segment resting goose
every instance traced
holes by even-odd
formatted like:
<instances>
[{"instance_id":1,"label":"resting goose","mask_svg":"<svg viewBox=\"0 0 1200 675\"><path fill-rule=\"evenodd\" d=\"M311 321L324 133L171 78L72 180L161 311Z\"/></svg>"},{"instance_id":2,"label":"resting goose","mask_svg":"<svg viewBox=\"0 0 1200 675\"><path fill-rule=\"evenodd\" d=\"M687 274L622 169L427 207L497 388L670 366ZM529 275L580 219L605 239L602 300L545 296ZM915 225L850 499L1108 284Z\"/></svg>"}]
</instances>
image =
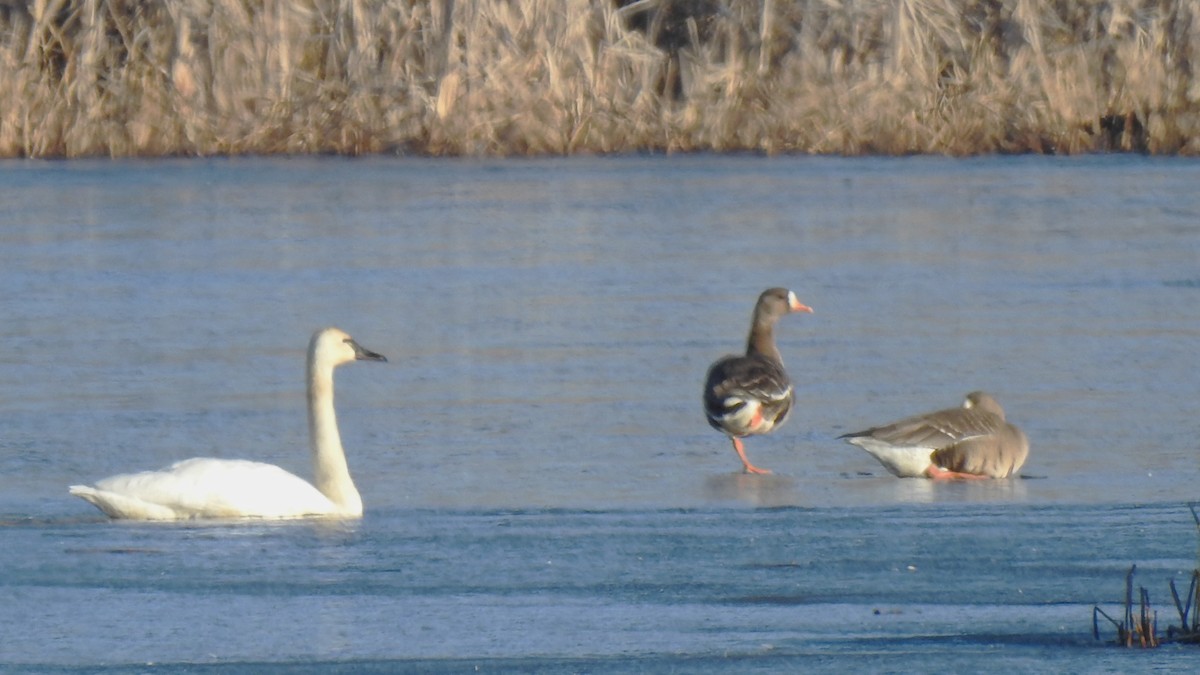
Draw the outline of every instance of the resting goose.
<instances>
[{"instance_id":1,"label":"resting goose","mask_svg":"<svg viewBox=\"0 0 1200 675\"><path fill-rule=\"evenodd\" d=\"M714 363L708 370L703 396L703 402L707 420L712 427L728 435L746 473L767 474L772 472L753 465L747 458L741 438L768 433L785 422L793 404L794 391L774 339L774 327L780 317L791 312L813 312L811 308L801 303L793 292L783 288L771 288L761 294L755 306L745 354L725 356Z\"/></svg>"},{"instance_id":2,"label":"resting goose","mask_svg":"<svg viewBox=\"0 0 1200 675\"><path fill-rule=\"evenodd\" d=\"M844 435L839 437L864 449L877 459L893 474L900 477L927 477L937 479L1005 478L1014 475L1025 462L1028 452L1028 440L1020 429L1006 421L1004 411L992 396L982 391L968 393L961 406L906 418L890 424Z\"/></svg>"},{"instance_id":3,"label":"resting goose","mask_svg":"<svg viewBox=\"0 0 1200 675\"><path fill-rule=\"evenodd\" d=\"M355 360L386 361L385 357L366 349L338 328L327 328L314 333L307 352L307 389L309 429L314 468L315 486L277 466L253 461L210 458L195 458L181 461L163 470L111 476L97 482L94 486L72 485L68 492L90 502L113 519L162 520L213 518L257 518L276 519L319 516L362 517L362 500L351 478L337 426L333 402L333 370L338 366Z\"/></svg>"}]
</instances>

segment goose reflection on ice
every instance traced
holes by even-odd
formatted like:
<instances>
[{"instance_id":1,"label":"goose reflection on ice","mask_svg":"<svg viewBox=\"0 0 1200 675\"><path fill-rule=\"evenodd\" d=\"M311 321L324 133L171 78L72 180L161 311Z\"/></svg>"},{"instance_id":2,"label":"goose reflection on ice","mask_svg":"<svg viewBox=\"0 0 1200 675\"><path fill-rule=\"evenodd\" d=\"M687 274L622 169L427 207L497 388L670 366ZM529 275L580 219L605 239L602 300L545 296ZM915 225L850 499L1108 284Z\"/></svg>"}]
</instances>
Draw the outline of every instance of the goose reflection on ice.
<instances>
[{"instance_id":1,"label":"goose reflection on ice","mask_svg":"<svg viewBox=\"0 0 1200 675\"><path fill-rule=\"evenodd\" d=\"M705 481L704 494L706 499L712 501L737 501L756 506L773 507L799 505L799 496L796 490L796 481L786 476L775 474L754 474L738 472L711 476Z\"/></svg>"},{"instance_id":2,"label":"goose reflection on ice","mask_svg":"<svg viewBox=\"0 0 1200 675\"><path fill-rule=\"evenodd\" d=\"M886 484L893 501L900 504L958 503L1023 502L1027 497L1026 478L1016 477L1004 479L957 481L939 481L917 478L895 479L889 475Z\"/></svg>"}]
</instances>

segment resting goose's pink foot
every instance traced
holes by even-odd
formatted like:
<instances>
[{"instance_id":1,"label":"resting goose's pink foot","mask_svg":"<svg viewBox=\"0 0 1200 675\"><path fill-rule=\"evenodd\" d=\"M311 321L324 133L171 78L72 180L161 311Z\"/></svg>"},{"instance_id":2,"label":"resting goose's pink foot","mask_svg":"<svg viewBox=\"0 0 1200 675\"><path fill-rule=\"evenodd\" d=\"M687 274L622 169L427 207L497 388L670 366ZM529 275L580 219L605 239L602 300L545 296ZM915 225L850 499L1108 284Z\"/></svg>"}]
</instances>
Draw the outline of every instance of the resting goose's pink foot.
<instances>
[{"instance_id":1,"label":"resting goose's pink foot","mask_svg":"<svg viewBox=\"0 0 1200 675\"><path fill-rule=\"evenodd\" d=\"M982 480L989 479L990 476L975 474L952 471L944 469L935 465L930 465L926 472L926 476L935 480Z\"/></svg>"}]
</instances>

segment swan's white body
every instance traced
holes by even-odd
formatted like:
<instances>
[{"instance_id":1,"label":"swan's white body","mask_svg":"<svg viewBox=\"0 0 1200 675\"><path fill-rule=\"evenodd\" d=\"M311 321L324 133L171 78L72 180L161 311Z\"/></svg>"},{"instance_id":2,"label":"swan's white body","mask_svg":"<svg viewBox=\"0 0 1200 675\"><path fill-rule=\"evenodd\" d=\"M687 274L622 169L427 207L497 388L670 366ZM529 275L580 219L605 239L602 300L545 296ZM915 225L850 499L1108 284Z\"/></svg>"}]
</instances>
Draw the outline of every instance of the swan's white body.
<instances>
[{"instance_id":1,"label":"swan's white body","mask_svg":"<svg viewBox=\"0 0 1200 675\"><path fill-rule=\"evenodd\" d=\"M112 518L147 520L169 520L211 518L256 518L275 519L328 516L337 517L362 517L362 500L350 476L338 431L333 401L333 368L354 360L387 360L380 355L364 349L345 333L332 327L314 333L308 352L308 390L309 424L316 486L274 465L251 461L210 458L195 458L177 462L165 470L116 475L101 480L93 487L78 485L69 487L69 492L88 501Z\"/></svg>"},{"instance_id":2,"label":"swan's white body","mask_svg":"<svg viewBox=\"0 0 1200 675\"><path fill-rule=\"evenodd\" d=\"M95 487L72 486L69 493L82 497L113 518L148 520L168 520L198 518L237 518L241 517L282 518L323 515L361 516L361 501L356 509L339 507L305 480L274 465L253 461L210 458L194 458L178 462L163 470L111 476L97 482Z\"/></svg>"}]
</instances>

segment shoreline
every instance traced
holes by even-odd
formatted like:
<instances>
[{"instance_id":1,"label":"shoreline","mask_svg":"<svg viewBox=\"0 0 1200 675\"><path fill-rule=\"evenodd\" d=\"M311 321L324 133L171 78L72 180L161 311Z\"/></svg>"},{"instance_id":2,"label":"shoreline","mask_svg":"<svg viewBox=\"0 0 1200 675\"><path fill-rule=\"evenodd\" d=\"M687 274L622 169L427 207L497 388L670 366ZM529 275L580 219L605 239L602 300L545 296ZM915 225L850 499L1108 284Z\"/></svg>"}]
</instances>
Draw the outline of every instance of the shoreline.
<instances>
[{"instance_id":1,"label":"shoreline","mask_svg":"<svg viewBox=\"0 0 1200 675\"><path fill-rule=\"evenodd\" d=\"M1181 0L1152 3L1118 0L1083 7L1049 8L1022 0L878 0L856 3L703 0L693 3L568 0L451 0L373 5L325 0L149 1L92 0L0 6L0 91L10 103L0 115L0 158L148 157L275 155L407 155L433 157L514 157L694 153L857 156L1129 153L1200 156L1200 87L1191 65L1200 63L1200 13Z\"/></svg>"}]
</instances>

